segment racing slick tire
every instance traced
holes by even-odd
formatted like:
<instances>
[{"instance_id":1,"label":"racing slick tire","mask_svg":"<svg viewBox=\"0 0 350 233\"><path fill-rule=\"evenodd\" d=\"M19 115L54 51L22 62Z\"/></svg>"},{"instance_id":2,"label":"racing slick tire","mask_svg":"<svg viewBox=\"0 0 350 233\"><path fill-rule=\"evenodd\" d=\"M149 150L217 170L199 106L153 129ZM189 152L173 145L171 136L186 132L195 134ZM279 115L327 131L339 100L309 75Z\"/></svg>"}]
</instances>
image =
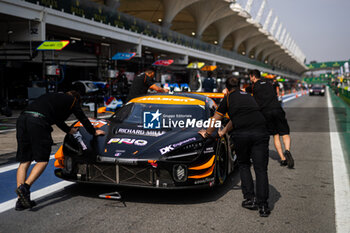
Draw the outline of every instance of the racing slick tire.
<instances>
[{"instance_id":1,"label":"racing slick tire","mask_svg":"<svg viewBox=\"0 0 350 233\"><path fill-rule=\"evenodd\" d=\"M215 183L221 185L224 183L227 177L228 171L228 157L227 155L228 151L228 147L227 140L224 138L226 137L222 137L218 140L217 144L216 153L215 175Z\"/></svg>"}]
</instances>

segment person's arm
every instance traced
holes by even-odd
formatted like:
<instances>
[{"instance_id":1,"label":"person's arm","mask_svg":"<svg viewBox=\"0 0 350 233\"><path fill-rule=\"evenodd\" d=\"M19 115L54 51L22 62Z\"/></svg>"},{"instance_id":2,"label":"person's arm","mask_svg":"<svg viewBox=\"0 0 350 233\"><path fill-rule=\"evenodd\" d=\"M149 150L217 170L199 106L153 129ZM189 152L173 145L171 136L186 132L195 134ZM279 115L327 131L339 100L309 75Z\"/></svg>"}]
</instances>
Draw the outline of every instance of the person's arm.
<instances>
[{"instance_id":1,"label":"person's arm","mask_svg":"<svg viewBox=\"0 0 350 233\"><path fill-rule=\"evenodd\" d=\"M209 136L213 133L215 129L216 128L211 125L215 125L214 124L210 124L210 127L205 130L206 129L203 129L198 132L203 138L207 138ZM217 112L216 112L212 118L210 118L210 120L215 122L218 121L222 120L223 116L224 115L222 115Z\"/></svg>"},{"instance_id":2,"label":"person's arm","mask_svg":"<svg viewBox=\"0 0 350 233\"><path fill-rule=\"evenodd\" d=\"M233 128L232 121L230 120L228 124L221 130L219 129L218 133L219 137L221 137L232 130Z\"/></svg>"},{"instance_id":3,"label":"person's arm","mask_svg":"<svg viewBox=\"0 0 350 233\"><path fill-rule=\"evenodd\" d=\"M146 84L149 88L150 89L151 89L158 92L168 92L168 90L162 88L157 86L154 82L154 79L151 78L147 75L145 75L145 81L144 79L145 86Z\"/></svg>"},{"instance_id":4,"label":"person's arm","mask_svg":"<svg viewBox=\"0 0 350 233\"><path fill-rule=\"evenodd\" d=\"M60 129L66 133L69 133L71 129L64 121L62 122L57 122L55 123Z\"/></svg>"},{"instance_id":5,"label":"person's arm","mask_svg":"<svg viewBox=\"0 0 350 233\"><path fill-rule=\"evenodd\" d=\"M77 119L81 122L86 130L91 134L97 136L106 134L105 133L105 132L101 130L95 130L95 129L89 120L84 113L79 104L80 103L75 103L72 109L73 114L75 115Z\"/></svg>"},{"instance_id":6,"label":"person's arm","mask_svg":"<svg viewBox=\"0 0 350 233\"><path fill-rule=\"evenodd\" d=\"M158 92L167 92L170 90L159 87L155 84L154 84L149 87L149 88Z\"/></svg>"},{"instance_id":7,"label":"person's arm","mask_svg":"<svg viewBox=\"0 0 350 233\"><path fill-rule=\"evenodd\" d=\"M216 121L220 121L228 111L227 98L224 98L221 102L217 110L214 115L211 119L212 120ZM215 128L213 127L208 127L210 128L200 130L198 133L204 138L206 138L214 132ZM209 124L211 126L215 124Z\"/></svg>"}]
</instances>

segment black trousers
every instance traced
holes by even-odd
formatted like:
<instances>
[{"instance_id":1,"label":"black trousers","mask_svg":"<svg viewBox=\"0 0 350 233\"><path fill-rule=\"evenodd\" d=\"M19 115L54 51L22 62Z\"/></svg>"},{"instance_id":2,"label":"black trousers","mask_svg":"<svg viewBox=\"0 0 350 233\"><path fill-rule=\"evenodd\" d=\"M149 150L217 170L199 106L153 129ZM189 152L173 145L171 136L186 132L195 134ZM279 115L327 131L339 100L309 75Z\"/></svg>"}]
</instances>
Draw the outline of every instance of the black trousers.
<instances>
[{"instance_id":1,"label":"black trousers","mask_svg":"<svg viewBox=\"0 0 350 233\"><path fill-rule=\"evenodd\" d=\"M256 197L259 205L266 204L269 197L269 189L268 174L267 172L268 168L269 148L268 150L269 142L269 136L267 132L244 132L236 133L232 134L232 137L236 152L238 161L241 180L241 184L243 195L245 199L250 199ZM255 173L256 179L256 195L254 189L254 185L252 176L251 171L251 160L252 162Z\"/></svg>"}]
</instances>

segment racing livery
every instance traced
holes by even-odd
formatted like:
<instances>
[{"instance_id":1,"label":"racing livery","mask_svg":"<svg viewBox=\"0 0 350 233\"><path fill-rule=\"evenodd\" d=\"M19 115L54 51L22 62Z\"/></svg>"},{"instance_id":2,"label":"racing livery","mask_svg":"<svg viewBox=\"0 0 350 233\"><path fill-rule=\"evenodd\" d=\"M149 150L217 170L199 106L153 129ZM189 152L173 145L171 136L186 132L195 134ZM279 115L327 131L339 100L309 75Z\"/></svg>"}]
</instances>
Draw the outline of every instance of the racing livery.
<instances>
[{"instance_id":1,"label":"racing livery","mask_svg":"<svg viewBox=\"0 0 350 233\"><path fill-rule=\"evenodd\" d=\"M95 127L105 131L107 135L95 137L89 134L79 122L75 123L74 127L79 127L78 133L73 135L67 134L61 147L55 155L56 176L62 179L79 182L96 183L127 186L132 186L162 188L179 188L209 186L223 183L227 175L233 170L235 158L234 154L229 146L227 135L221 138L211 137L205 140L197 133L201 128L216 123L215 127L220 127L221 122L213 122L207 119L214 115L216 105L212 99L206 96L187 93L170 95L166 94L156 94L139 97L131 100L121 108L108 120L90 120Z\"/></svg>"}]
</instances>

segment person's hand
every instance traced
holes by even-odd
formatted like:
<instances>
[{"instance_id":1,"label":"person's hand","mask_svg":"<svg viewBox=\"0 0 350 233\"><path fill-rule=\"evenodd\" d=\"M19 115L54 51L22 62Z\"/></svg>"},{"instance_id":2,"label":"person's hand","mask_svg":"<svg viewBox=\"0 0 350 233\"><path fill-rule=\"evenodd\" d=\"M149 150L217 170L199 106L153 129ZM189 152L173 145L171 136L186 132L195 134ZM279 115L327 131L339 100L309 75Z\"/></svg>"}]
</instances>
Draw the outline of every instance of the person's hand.
<instances>
[{"instance_id":1,"label":"person's hand","mask_svg":"<svg viewBox=\"0 0 350 233\"><path fill-rule=\"evenodd\" d=\"M69 134L73 134L77 133L78 129L77 127L74 127L70 129Z\"/></svg>"},{"instance_id":2,"label":"person's hand","mask_svg":"<svg viewBox=\"0 0 350 233\"><path fill-rule=\"evenodd\" d=\"M218 131L218 135L220 138L224 136L226 132L224 131L226 130L220 129Z\"/></svg>"},{"instance_id":3,"label":"person's hand","mask_svg":"<svg viewBox=\"0 0 350 233\"><path fill-rule=\"evenodd\" d=\"M200 131L197 132L204 138L207 138L207 133L205 129L201 129Z\"/></svg>"},{"instance_id":4,"label":"person's hand","mask_svg":"<svg viewBox=\"0 0 350 233\"><path fill-rule=\"evenodd\" d=\"M224 89L223 89L222 93L225 95L229 94L228 93L228 89L226 88Z\"/></svg>"},{"instance_id":5,"label":"person's hand","mask_svg":"<svg viewBox=\"0 0 350 233\"><path fill-rule=\"evenodd\" d=\"M96 130L95 135L96 136L105 135L105 131L101 130Z\"/></svg>"},{"instance_id":6,"label":"person's hand","mask_svg":"<svg viewBox=\"0 0 350 233\"><path fill-rule=\"evenodd\" d=\"M163 87L163 91L166 93L170 92L169 91L169 89L164 89Z\"/></svg>"}]
</instances>

